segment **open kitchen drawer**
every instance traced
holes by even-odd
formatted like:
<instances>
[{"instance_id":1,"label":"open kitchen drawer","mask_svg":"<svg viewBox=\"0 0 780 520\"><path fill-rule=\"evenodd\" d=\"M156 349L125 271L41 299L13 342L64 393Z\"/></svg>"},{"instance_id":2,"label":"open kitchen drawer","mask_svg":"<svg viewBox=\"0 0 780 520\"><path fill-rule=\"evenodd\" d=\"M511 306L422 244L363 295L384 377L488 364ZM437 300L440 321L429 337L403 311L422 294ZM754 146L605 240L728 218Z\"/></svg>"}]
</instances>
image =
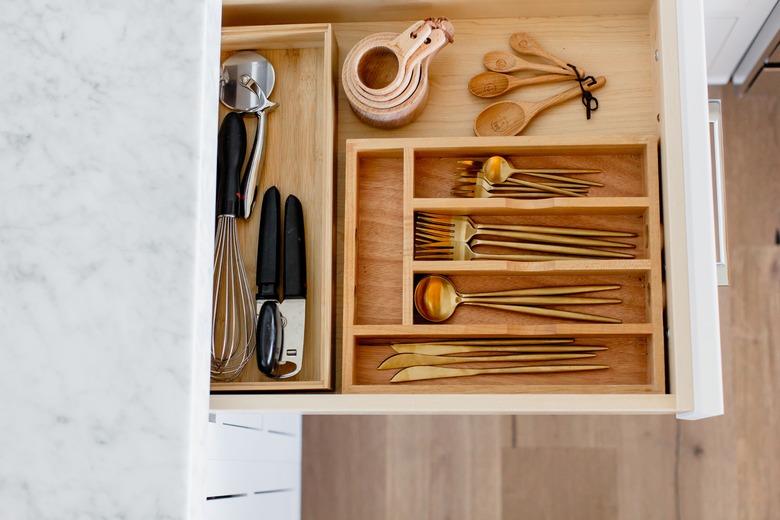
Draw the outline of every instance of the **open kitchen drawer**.
<instances>
[{"instance_id":1,"label":"open kitchen drawer","mask_svg":"<svg viewBox=\"0 0 780 520\"><path fill-rule=\"evenodd\" d=\"M507 49L508 35L522 30L593 74L606 75L608 85L597 94L601 107L588 122L576 102L543 114L526 129L524 136L602 137L613 136L649 136L658 141L661 222L663 226L663 273L664 309L659 333L662 337L663 381L656 379L642 392L426 393L346 393L342 385L342 290L335 291L335 335L330 344L315 345L319 353L332 350L335 378L334 391L213 394L210 401L213 409L287 410L311 413L675 413L682 418L699 418L722 414L719 329L715 266L715 244L701 3L693 0L560 0L482 1L387 2L379 10L374 2L361 0L280 2L268 0L227 0L223 12L223 27L286 24L329 24L336 42L339 64L354 43L373 32L402 30L412 20L433 16L448 16L455 26L455 43L441 52L431 65L431 92L428 107L414 124L395 130L379 130L362 125L351 112L336 78L338 95L336 137L337 236L344 236L346 140L371 138L472 137L472 120L484 102L470 96L465 87L469 77L481 70L481 55L488 50ZM342 288L343 243L336 242L336 288ZM530 97L544 96L547 86L531 92ZM506 96L529 99L528 92ZM396 162L403 171L403 149Z\"/></svg>"}]
</instances>

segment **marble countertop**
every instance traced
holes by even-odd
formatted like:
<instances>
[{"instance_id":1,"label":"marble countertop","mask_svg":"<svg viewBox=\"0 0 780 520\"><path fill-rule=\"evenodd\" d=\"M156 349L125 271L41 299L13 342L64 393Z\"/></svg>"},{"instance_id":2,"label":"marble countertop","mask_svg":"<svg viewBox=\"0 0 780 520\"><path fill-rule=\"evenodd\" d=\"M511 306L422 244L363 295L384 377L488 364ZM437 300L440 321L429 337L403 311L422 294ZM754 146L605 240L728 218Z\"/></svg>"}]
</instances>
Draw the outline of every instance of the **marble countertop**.
<instances>
[{"instance_id":1,"label":"marble countertop","mask_svg":"<svg viewBox=\"0 0 780 520\"><path fill-rule=\"evenodd\" d=\"M0 344L3 358L0 381L0 500L3 519L170 519L199 518L204 495L202 473L208 412L208 376L214 180L220 5L217 0L174 0L167 2L12 0L4 2L0 25L0 60L4 76L0 88Z\"/></svg>"}]
</instances>

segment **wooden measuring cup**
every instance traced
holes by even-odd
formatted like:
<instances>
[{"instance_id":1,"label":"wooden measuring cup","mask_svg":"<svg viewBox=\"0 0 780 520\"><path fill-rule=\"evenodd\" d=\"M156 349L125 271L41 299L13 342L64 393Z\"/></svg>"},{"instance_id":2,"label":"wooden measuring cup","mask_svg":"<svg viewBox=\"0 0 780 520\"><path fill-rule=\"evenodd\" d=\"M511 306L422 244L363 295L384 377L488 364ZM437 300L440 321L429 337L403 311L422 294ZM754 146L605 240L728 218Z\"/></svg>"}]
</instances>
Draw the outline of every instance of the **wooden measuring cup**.
<instances>
[{"instance_id":1,"label":"wooden measuring cup","mask_svg":"<svg viewBox=\"0 0 780 520\"><path fill-rule=\"evenodd\" d=\"M424 64L430 61L448 42L448 37L441 29L434 29L429 37L430 42L420 47L416 53L416 58L412 61L418 61L408 73L409 79L402 84L402 89L385 96L374 96L363 93L356 93L354 86L351 82L351 75L347 74L345 80L355 97L359 99L361 103L369 107L387 109L398 106L411 97L427 73L428 67Z\"/></svg>"},{"instance_id":2,"label":"wooden measuring cup","mask_svg":"<svg viewBox=\"0 0 780 520\"><path fill-rule=\"evenodd\" d=\"M344 69L349 72L355 74L355 84L365 92L377 95L387 94L398 88L407 72L409 61L420 46L424 44L433 29L429 24L423 21L418 21L399 34L386 33L380 33L366 37L353 47L345 60ZM387 37L392 34L392 39Z\"/></svg>"}]
</instances>

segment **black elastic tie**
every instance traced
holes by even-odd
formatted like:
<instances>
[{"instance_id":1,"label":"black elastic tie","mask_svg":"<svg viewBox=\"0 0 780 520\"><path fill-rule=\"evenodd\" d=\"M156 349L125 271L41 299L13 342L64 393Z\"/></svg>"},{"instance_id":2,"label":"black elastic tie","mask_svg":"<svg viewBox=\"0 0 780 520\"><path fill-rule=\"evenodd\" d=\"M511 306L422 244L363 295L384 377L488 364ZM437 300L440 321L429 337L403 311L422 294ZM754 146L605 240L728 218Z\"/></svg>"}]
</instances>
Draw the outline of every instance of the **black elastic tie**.
<instances>
[{"instance_id":1,"label":"black elastic tie","mask_svg":"<svg viewBox=\"0 0 780 520\"><path fill-rule=\"evenodd\" d=\"M596 84L596 79L593 75L582 76L577 67L571 64L566 65L575 72L576 78L581 90L582 95L581 98L582 102L586 109L586 116L589 121L591 118L591 113L599 108L599 103L597 98L593 95L591 91L585 89L583 84L587 81L587 86L591 86Z\"/></svg>"}]
</instances>

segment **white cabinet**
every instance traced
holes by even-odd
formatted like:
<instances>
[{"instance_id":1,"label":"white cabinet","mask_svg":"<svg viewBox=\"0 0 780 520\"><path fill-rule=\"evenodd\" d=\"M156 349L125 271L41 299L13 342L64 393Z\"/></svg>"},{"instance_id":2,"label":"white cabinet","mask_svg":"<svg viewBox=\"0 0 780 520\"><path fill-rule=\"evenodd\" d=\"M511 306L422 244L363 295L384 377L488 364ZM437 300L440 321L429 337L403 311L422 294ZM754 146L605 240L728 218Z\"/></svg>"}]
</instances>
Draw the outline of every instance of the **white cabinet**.
<instances>
[{"instance_id":1,"label":"white cabinet","mask_svg":"<svg viewBox=\"0 0 780 520\"><path fill-rule=\"evenodd\" d=\"M206 478L207 503L205 509L205 519L210 520L241 520L245 519L294 520L300 518L301 442L301 416L294 414L273 414L213 412L208 427Z\"/></svg>"},{"instance_id":2,"label":"white cabinet","mask_svg":"<svg viewBox=\"0 0 780 520\"><path fill-rule=\"evenodd\" d=\"M708 80L710 84L724 84L728 83L738 64L775 5L777 0L704 0L707 54Z\"/></svg>"}]
</instances>

